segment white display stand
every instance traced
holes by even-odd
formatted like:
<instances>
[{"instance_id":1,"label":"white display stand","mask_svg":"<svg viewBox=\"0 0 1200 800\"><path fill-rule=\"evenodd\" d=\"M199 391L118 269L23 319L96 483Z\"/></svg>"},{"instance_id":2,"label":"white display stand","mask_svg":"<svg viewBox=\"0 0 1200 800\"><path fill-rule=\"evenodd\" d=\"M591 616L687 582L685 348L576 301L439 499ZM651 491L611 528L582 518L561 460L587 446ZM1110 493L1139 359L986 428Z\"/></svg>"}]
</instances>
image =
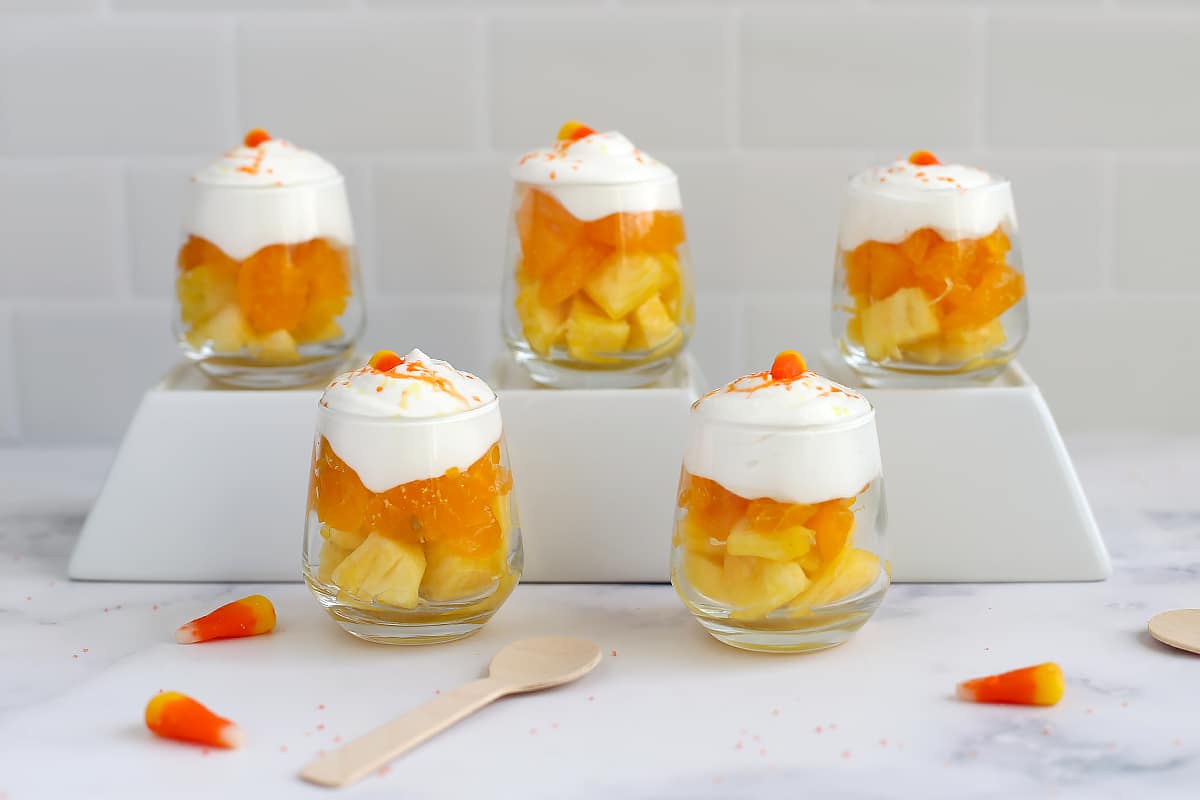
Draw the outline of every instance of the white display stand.
<instances>
[{"instance_id":1,"label":"white display stand","mask_svg":"<svg viewBox=\"0 0 1200 800\"><path fill-rule=\"evenodd\" d=\"M234 391L215 386L190 365L181 365L145 395L85 526L68 570L77 579L181 581L298 581L302 524L319 387L286 391ZM979 387L867 390L877 409L889 515L887 533L894 581L1051 581L1104 579L1110 572L1108 556L1063 443L1036 385L1014 364L993 382ZM500 395L526 551L525 581L666 581L672 516L689 405L706 385L689 356L652 389L554 390L534 387L522 370L506 358L500 359L490 380ZM831 377L853 385L854 380L837 361L822 367Z\"/></svg>"}]
</instances>

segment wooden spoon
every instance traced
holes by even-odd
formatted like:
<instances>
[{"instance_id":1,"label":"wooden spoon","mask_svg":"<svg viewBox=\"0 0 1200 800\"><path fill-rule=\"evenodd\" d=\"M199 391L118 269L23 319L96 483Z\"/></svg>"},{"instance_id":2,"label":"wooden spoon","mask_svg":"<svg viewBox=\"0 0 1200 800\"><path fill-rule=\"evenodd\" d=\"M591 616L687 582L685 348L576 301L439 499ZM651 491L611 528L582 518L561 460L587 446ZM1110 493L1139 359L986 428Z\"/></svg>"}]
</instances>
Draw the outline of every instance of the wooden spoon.
<instances>
[{"instance_id":1,"label":"wooden spoon","mask_svg":"<svg viewBox=\"0 0 1200 800\"><path fill-rule=\"evenodd\" d=\"M1148 627L1149 631L1154 638L1167 645L1193 653L1200 654L1200 609L1177 609L1160 613L1149 620Z\"/></svg>"},{"instance_id":2,"label":"wooden spoon","mask_svg":"<svg viewBox=\"0 0 1200 800\"><path fill-rule=\"evenodd\" d=\"M351 784L470 714L502 696L539 690L571 682L589 673L601 661L601 651L596 644L583 640L555 637L522 640L508 645L498 652L491 662L488 677L468 683L429 702L343 746L312 761L302 770L301 777L310 782L332 787L341 787Z\"/></svg>"}]
</instances>

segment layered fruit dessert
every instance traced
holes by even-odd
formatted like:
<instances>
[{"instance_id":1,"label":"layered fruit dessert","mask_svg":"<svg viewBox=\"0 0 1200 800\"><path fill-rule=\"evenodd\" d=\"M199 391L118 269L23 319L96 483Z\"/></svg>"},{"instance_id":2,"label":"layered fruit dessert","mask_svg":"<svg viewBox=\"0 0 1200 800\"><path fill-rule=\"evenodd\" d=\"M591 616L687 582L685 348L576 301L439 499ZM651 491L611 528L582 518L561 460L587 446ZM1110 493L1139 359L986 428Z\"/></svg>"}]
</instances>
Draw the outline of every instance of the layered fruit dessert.
<instances>
[{"instance_id":1,"label":"layered fruit dessert","mask_svg":"<svg viewBox=\"0 0 1200 800\"><path fill-rule=\"evenodd\" d=\"M694 405L678 495L672 581L689 607L718 638L755 649L788 649L787 641L804 650L836 643L769 635L809 629L811 615L839 608L847 611L846 624L858 628L873 609L888 582L880 556L881 469L872 406L862 395L809 371L801 357L790 351L779 355L770 370L743 376L705 395ZM738 635L737 629L761 634Z\"/></svg>"},{"instance_id":2,"label":"layered fruit dessert","mask_svg":"<svg viewBox=\"0 0 1200 800\"><path fill-rule=\"evenodd\" d=\"M1003 364L1014 354L1025 334L1026 320L1024 314L1025 280L1013 250L1016 221L1010 184L980 169L956 164L943 164L928 151L918 151L905 160L868 170L852 177L839 232L839 309L845 314L835 318L835 333L856 368L864 365L925 368L943 372L971 371Z\"/></svg>"},{"instance_id":3,"label":"layered fruit dessert","mask_svg":"<svg viewBox=\"0 0 1200 800\"><path fill-rule=\"evenodd\" d=\"M354 234L342 176L334 166L316 154L256 129L247 134L243 143L194 174L191 185L191 201L185 224L185 240L177 256L178 329L188 354L201 361L215 357L268 366L287 365L345 350L358 332L363 314L355 296Z\"/></svg>"},{"instance_id":4,"label":"layered fruit dessert","mask_svg":"<svg viewBox=\"0 0 1200 800\"><path fill-rule=\"evenodd\" d=\"M483 623L508 595L519 577L521 555L512 494L512 479L503 449L501 416L495 394L483 380L415 350L403 357L381 350L365 366L333 379L321 400L310 487L305 571L311 587L331 610L338 606L365 612L354 618L369 623L373 612L412 612L383 618L388 625L438 625L450 621Z\"/></svg>"},{"instance_id":5,"label":"layered fruit dessert","mask_svg":"<svg viewBox=\"0 0 1200 800\"><path fill-rule=\"evenodd\" d=\"M513 303L506 330L513 348L537 358L579 368L623 368L671 357L683 347L690 334L694 313L685 245L686 240L678 181L670 168L641 151L619 132L600 132L574 122L564 125L554 146L524 154L513 168L515 250Z\"/></svg>"}]
</instances>

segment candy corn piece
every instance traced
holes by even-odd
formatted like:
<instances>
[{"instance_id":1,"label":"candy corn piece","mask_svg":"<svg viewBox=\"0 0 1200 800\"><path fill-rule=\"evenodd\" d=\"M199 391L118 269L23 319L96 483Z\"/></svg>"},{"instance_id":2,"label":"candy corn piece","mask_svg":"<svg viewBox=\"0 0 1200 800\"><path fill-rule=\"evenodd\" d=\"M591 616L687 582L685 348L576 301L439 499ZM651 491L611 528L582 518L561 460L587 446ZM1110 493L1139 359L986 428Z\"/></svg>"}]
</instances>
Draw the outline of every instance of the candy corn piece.
<instances>
[{"instance_id":1,"label":"candy corn piece","mask_svg":"<svg viewBox=\"0 0 1200 800\"><path fill-rule=\"evenodd\" d=\"M560 129L557 136L558 141L574 141L585 137L595 133L596 131L580 122L572 120L565 123Z\"/></svg>"},{"instance_id":2,"label":"candy corn piece","mask_svg":"<svg viewBox=\"0 0 1200 800\"><path fill-rule=\"evenodd\" d=\"M1049 662L996 675L978 678L960 683L957 688L957 697L970 702L1049 706L1056 704L1062 698L1064 691L1064 677L1060 667L1056 663Z\"/></svg>"},{"instance_id":3,"label":"candy corn piece","mask_svg":"<svg viewBox=\"0 0 1200 800\"><path fill-rule=\"evenodd\" d=\"M261 595L252 595L225 605L178 628L176 638L179 643L195 643L216 639L252 636L267 633L274 629L276 622L275 610L269 599Z\"/></svg>"},{"instance_id":4,"label":"candy corn piece","mask_svg":"<svg viewBox=\"0 0 1200 800\"><path fill-rule=\"evenodd\" d=\"M146 725L153 733L161 737L232 749L240 746L244 740L244 734L236 724L215 714L195 700L178 692L163 692L150 699L145 711Z\"/></svg>"},{"instance_id":5,"label":"candy corn piece","mask_svg":"<svg viewBox=\"0 0 1200 800\"><path fill-rule=\"evenodd\" d=\"M804 358L795 350L785 350L777 355L770 371L773 380L787 380L796 378L807 372L807 366Z\"/></svg>"},{"instance_id":6,"label":"candy corn piece","mask_svg":"<svg viewBox=\"0 0 1200 800\"><path fill-rule=\"evenodd\" d=\"M931 152L926 150L919 150L910 154L908 160L911 164L919 166L927 166L938 165L942 162Z\"/></svg>"}]
</instances>

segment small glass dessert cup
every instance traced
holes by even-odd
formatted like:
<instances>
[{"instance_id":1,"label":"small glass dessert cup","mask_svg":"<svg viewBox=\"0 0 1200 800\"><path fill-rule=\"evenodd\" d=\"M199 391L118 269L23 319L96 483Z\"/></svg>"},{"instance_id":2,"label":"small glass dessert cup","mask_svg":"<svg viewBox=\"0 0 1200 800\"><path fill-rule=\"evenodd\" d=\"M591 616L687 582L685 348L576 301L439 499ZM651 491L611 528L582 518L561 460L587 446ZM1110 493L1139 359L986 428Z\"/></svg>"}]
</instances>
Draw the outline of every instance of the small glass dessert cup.
<instances>
[{"instance_id":1,"label":"small glass dessert cup","mask_svg":"<svg viewBox=\"0 0 1200 800\"><path fill-rule=\"evenodd\" d=\"M475 633L490 619L516 586L523 565L523 551L499 407L495 394L482 380L415 350L402 358L389 350L376 353L368 365L333 379L320 402L306 519L303 570L306 583L331 616L349 633L370 641L393 644L426 644L452 641Z\"/></svg>"},{"instance_id":2,"label":"small glass dessert cup","mask_svg":"<svg viewBox=\"0 0 1200 800\"><path fill-rule=\"evenodd\" d=\"M690 267L677 177L668 167L638 150L619 132L598 133L576 122L565 124L554 147L525 154L512 171L515 184L502 308L504 338L513 354L537 383L564 388L641 386L654 382L669 369L690 338L694 320Z\"/></svg>"},{"instance_id":3,"label":"small glass dessert cup","mask_svg":"<svg viewBox=\"0 0 1200 800\"><path fill-rule=\"evenodd\" d=\"M769 652L802 652L822 650L845 642L876 611L890 582L884 556L884 499L874 410L865 397L809 371L798 354L788 351L779 355L770 371L745 376L704 396L693 405L678 496L672 555L672 582L686 606L714 637L737 648Z\"/></svg>"},{"instance_id":4,"label":"small glass dessert cup","mask_svg":"<svg viewBox=\"0 0 1200 800\"><path fill-rule=\"evenodd\" d=\"M365 325L353 232L343 177L334 166L317 155L256 129L247 134L244 143L192 176L183 242L177 258L175 332L185 354L210 376L228 384L254 388L286 388L328 379L341 369Z\"/></svg>"},{"instance_id":5,"label":"small glass dessert cup","mask_svg":"<svg viewBox=\"0 0 1200 800\"><path fill-rule=\"evenodd\" d=\"M835 268L833 334L845 361L870 385L925 385L931 380L952 384L992 379L1015 355L1027 334L1028 318L1025 283L1017 239L1017 225L1010 182L969 166L941 164L933 154L920 150L903 161L865 171L851 178L841 221Z\"/></svg>"}]
</instances>

